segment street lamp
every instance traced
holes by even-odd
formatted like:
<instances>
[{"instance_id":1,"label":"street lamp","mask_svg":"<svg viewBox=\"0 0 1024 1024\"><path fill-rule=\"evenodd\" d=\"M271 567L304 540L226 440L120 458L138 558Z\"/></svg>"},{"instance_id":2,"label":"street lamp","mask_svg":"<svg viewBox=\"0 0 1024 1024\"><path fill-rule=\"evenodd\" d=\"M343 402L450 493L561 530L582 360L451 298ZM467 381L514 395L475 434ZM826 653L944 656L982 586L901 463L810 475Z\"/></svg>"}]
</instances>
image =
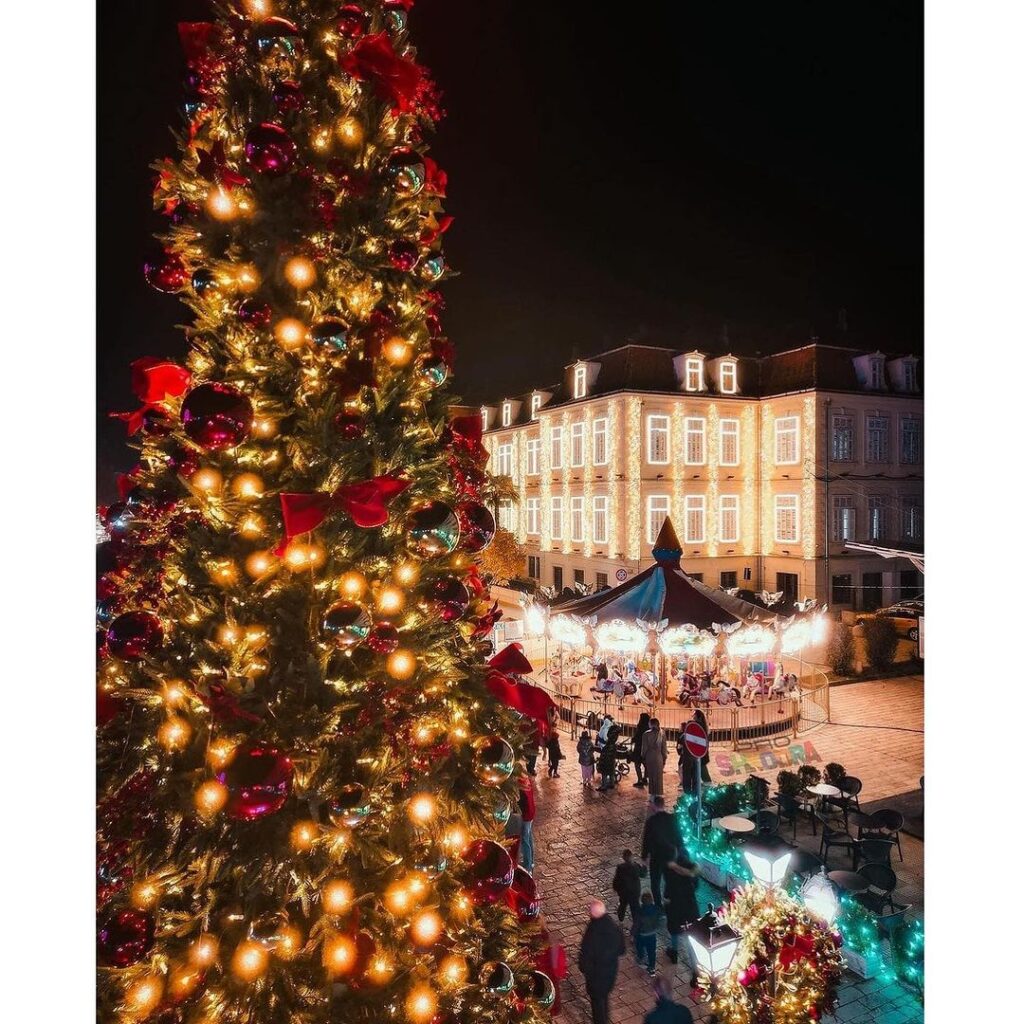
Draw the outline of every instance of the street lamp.
<instances>
[{"instance_id":1,"label":"street lamp","mask_svg":"<svg viewBox=\"0 0 1024 1024\"><path fill-rule=\"evenodd\" d=\"M741 936L729 924L719 923L714 913L710 911L687 929L687 937L694 952L697 963L713 980L720 977L728 971L737 952Z\"/></svg>"},{"instance_id":2,"label":"street lamp","mask_svg":"<svg viewBox=\"0 0 1024 1024\"><path fill-rule=\"evenodd\" d=\"M832 884L823 871L819 874L811 876L801 889L801 897L807 909L827 925L831 926L838 915L839 909L839 902Z\"/></svg>"},{"instance_id":3,"label":"street lamp","mask_svg":"<svg viewBox=\"0 0 1024 1024\"><path fill-rule=\"evenodd\" d=\"M794 850L779 839L764 838L752 840L744 846L743 851L748 864L756 880L769 889L781 887Z\"/></svg>"}]
</instances>

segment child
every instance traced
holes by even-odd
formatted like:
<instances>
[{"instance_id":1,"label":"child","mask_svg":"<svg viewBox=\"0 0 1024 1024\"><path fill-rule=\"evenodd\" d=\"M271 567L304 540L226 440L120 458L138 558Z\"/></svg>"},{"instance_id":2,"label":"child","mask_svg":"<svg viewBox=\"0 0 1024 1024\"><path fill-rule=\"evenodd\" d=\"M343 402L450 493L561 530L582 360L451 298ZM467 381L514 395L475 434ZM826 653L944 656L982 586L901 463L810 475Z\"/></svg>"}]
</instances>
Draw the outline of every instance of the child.
<instances>
[{"instance_id":1,"label":"child","mask_svg":"<svg viewBox=\"0 0 1024 1024\"><path fill-rule=\"evenodd\" d=\"M548 777L559 777L558 767L563 755L560 748L559 735L557 731L552 731L546 742L546 746L548 757Z\"/></svg>"},{"instance_id":2,"label":"child","mask_svg":"<svg viewBox=\"0 0 1024 1024\"><path fill-rule=\"evenodd\" d=\"M617 865L611 886L619 898L617 913L618 920L622 922L625 917L626 909L630 909L633 931L637 929L637 919L640 908L641 877L646 873L646 869L632 860L632 851L626 848L622 853L622 862Z\"/></svg>"},{"instance_id":3,"label":"child","mask_svg":"<svg viewBox=\"0 0 1024 1024\"><path fill-rule=\"evenodd\" d=\"M588 731L584 730L577 744L577 748L583 787L592 788L595 758L594 748Z\"/></svg>"},{"instance_id":4,"label":"child","mask_svg":"<svg viewBox=\"0 0 1024 1024\"><path fill-rule=\"evenodd\" d=\"M646 958L648 975L655 976L655 971L658 924L664 911L654 903L651 891L644 891L635 920L636 935L635 944L637 962L642 965Z\"/></svg>"}]
</instances>

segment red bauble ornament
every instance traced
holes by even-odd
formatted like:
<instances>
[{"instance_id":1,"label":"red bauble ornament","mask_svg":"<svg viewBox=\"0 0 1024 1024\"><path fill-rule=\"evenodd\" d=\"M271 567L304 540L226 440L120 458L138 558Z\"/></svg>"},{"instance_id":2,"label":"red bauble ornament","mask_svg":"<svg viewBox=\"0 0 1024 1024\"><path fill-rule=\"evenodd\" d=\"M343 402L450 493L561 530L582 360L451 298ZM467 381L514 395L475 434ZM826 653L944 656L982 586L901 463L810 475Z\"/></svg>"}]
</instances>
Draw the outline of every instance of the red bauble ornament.
<instances>
[{"instance_id":1,"label":"red bauble ornament","mask_svg":"<svg viewBox=\"0 0 1024 1024\"><path fill-rule=\"evenodd\" d=\"M470 599L469 591L461 579L451 574L432 579L426 589L424 601L428 609L447 623L462 616L467 609Z\"/></svg>"},{"instance_id":2,"label":"red bauble ornament","mask_svg":"<svg viewBox=\"0 0 1024 1024\"><path fill-rule=\"evenodd\" d=\"M273 90L272 97L274 104L281 113L293 112L301 109L305 102L305 96L301 84L295 81L286 79L276 83Z\"/></svg>"},{"instance_id":3,"label":"red bauble ornament","mask_svg":"<svg viewBox=\"0 0 1024 1024\"><path fill-rule=\"evenodd\" d=\"M245 156L250 166L258 173L270 176L278 176L288 172L295 162L297 150L294 142L284 128L271 122L265 122L251 127L245 138Z\"/></svg>"},{"instance_id":4,"label":"red bauble ornament","mask_svg":"<svg viewBox=\"0 0 1024 1024\"><path fill-rule=\"evenodd\" d=\"M515 872L515 866L508 852L499 844L493 840L479 839L471 843L461 856L468 867L465 874L466 885L474 899L481 903L494 903L504 898L512 885Z\"/></svg>"},{"instance_id":5,"label":"red bauble ornament","mask_svg":"<svg viewBox=\"0 0 1024 1024\"><path fill-rule=\"evenodd\" d=\"M191 449L176 444L169 453L167 461L169 468L182 477L189 478L199 469L199 460L197 454Z\"/></svg>"},{"instance_id":6,"label":"red bauble ornament","mask_svg":"<svg viewBox=\"0 0 1024 1024\"><path fill-rule=\"evenodd\" d=\"M389 247L389 261L394 268L404 272L413 270L419 260L419 250L415 244L405 241L396 241Z\"/></svg>"},{"instance_id":7,"label":"red bauble ornament","mask_svg":"<svg viewBox=\"0 0 1024 1024\"><path fill-rule=\"evenodd\" d=\"M293 777L293 766L290 758L276 747L257 744L236 753L228 767L218 775L218 780L228 788L229 796L225 809L229 817L247 821L256 820L279 810L284 804L291 792Z\"/></svg>"},{"instance_id":8,"label":"red bauble ornament","mask_svg":"<svg viewBox=\"0 0 1024 1024\"><path fill-rule=\"evenodd\" d=\"M354 440L363 436L366 429L366 424L363 418L357 414L340 412L334 416L334 425L340 435L347 440Z\"/></svg>"},{"instance_id":9,"label":"red bauble ornament","mask_svg":"<svg viewBox=\"0 0 1024 1024\"><path fill-rule=\"evenodd\" d=\"M252 404L246 396L229 385L211 382L197 386L187 394L181 408L181 419L186 433L190 439L208 451L214 451L234 447L249 437L253 416Z\"/></svg>"},{"instance_id":10,"label":"red bauble ornament","mask_svg":"<svg viewBox=\"0 0 1024 1024\"><path fill-rule=\"evenodd\" d=\"M152 947L154 939L154 919L147 913L131 909L119 909L105 915L98 924L97 937L97 958L103 966L121 968L132 966L142 960Z\"/></svg>"},{"instance_id":11,"label":"red bauble ornament","mask_svg":"<svg viewBox=\"0 0 1024 1024\"><path fill-rule=\"evenodd\" d=\"M532 875L520 866L515 867L514 878L510 892L511 904L517 915L520 922L524 923L535 920L540 915L540 901L535 880Z\"/></svg>"},{"instance_id":12,"label":"red bauble ornament","mask_svg":"<svg viewBox=\"0 0 1024 1024\"><path fill-rule=\"evenodd\" d=\"M165 251L159 259L147 262L144 266L144 274L148 283L157 290L166 293L173 293L181 291L190 281L190 276L181 258L175 253Z\"/></svg>"},{"instance_id":13,"label":"red bauble ornament","mask_svg":"<svg viewBox=\"0 0 1024 1024\"><path fill-rule=\"evenodd\" d=\"M126 612L114 619L106 633L106 644L111 654L124 660L137 661L159 648L163 640L163 629L157 616L150 612L142 611Z\"/></svg>"},{"instance_id":14,"label":"red bauble ornament","mask_svg":"<svg viewBox=\"0 0 1024 1024\"><path fill-rule=\"evenodd\" d=\"M496 529L495 521L492 513L486 506L478 502L468 501L459 504L456 508L460 526L460 544L463 550L473 554L486 549L493 539Z\"/></svg>"},{"instance_id":15,"label":"red bauble ornament","mask_svg":"<svg viewBox=\"0 0 1024 1024\"><path fill-rule=\"evenodd\" d=\"M101 687L97 687L96 702L96 717L97 727L103 728L119 716L123 705L121 697L106 690Z\"/></svg>"},{"instance_id":16,"label":"red bauble ornament","mask_svg":"<svg viewBox=\"0 0 1024 1024\"><path fill-rule=\"evenodd\" d=\"M399 631L394 625L388 622L377 622L366 639L367 646L377 654L390 654L399 647Z\"/></svg>"},{"instance_id":17,"label":"red bauble ornament","mask_svg":"<svg viewBox=\"0 0 1024 1024\"><path fill-rule=\"evenodd\" d=\"M341 7L335 29L342 38L353 40L363 37L369 26L369 14L356 4L346 4Z\"/></svg>"},{"instance_id":18,"label":"red bauble ornament","mask_svg":"<svg viewBox=\"0 0 1024 1024\"><path fill-rule=\"evenodd\" d=\"M270 324L273 314L272 307L268 304L253 298L249 298L239 303L236 312L238 317L241 322L256 328L266 327Z\"/></svg>"}]
</instances>

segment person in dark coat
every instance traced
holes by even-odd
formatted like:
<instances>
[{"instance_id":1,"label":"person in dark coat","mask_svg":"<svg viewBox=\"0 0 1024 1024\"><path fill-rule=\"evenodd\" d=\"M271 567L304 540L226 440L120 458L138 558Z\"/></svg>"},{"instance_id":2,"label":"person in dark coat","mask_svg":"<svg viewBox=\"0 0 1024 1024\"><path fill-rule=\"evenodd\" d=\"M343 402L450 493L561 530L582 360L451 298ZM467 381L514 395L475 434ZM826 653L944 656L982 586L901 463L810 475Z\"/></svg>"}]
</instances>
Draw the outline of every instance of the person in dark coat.
<instances>
[{"instance_id":1,"label":"person in dark coat","mask_svg":"<svg viewBox=\"0 0 1024 1024\"><path fill-rule=\"evenodd\" d=\"M641 756L642 737L649 727L650 715L645 712L640 714L639 718L632 735L632 758L637 775L637 782L633 784L635 788L643 788L646 784L646 777L643 760Z\"/></svg>"},{"instance_id":2,"label":"person in dark coat","mask_svg":"<svg viewBox=\"0 0 1024 1024\"><path fill-rule=\"evenodd\" d=\"M582 936L578 957L578 966L585 979L587 992L591 1005L593 1024L609 1024L609 998L617 977L618 959L627 951L622 928L607 915L605 904L599 900L592 900L589 908L590 920Z\"/></svg>"},{"instance_id":3,"label":"person in dark coat","mask_svg":"<svg viewBox=\"0 0 1024 1024\"><path fill-rule=\"evenodd\" d=\"M682 842L677 821L674 814L665 809L664 797L655 797L652 802L656 810L645 822L642 838L641 858L648 865L650 876L650 885L655 904L662 905L661 884L667 864L674 860Z\"/></svg>"},{"instance_id":4,"label":"person in dark coat","mask_svg":"<svg viewBox=\"0 0 1024 1024\"><path fill-rule=\"evenodd\" d=\"M636 928L641 892L641 878L647 873L644 867L633 860L632 850L627 849L622 852L622 861L617 865L611 886L619 898L617 916L619 923L624 920L627 908L630 910L633 928Z\"/></svg>"},{"instance_id":5,"label":"person in dark coat","mask_svg":"<svg viewBox=\"0 0 1024 1024\"><path fill-rule=\"evenodd\" d=\"M665 877L666 921L669 937L669 945L666 951L669 959L673 964L677 963L680 936L683 930L701 916L696 901L696 887L699 870L682 845L675 858L666 865ZM696 966L688 941L684 946L684 955L691 968L691 988L697 984Z\"/></svg>"},{"instance_id":6,"label":"person in dark coat","mask_svg":"<svg viewBox=\"0 0 1024 1024\"><path fill-rule=\"evenodd\" d=\"M597 761L597 769L601 776L601 782L598 788L599 791L607 791L614 787L616 772L616 749L613 743L606 742L600 751Z\"/></svg>"},{"instance_id":7,"label":"person in dark coat","mask_svg":"<svg viewBox=\"0 0 1024 1024\"><path fill-rule=\"evenodd\" d=\"M558 767L560 762L564 757L560 747L559 735L557 731L553 731L547 738L546 743L548 766L548 777L558 777Z\"/></svg>"},{"instance_id":8,"label":"person in dark coat","mask_svg":"<svg viewBox=\"0 0 1024 1024\"><path fill-rule=\"evenodd\" d=\"M693 1024L693 1017L689 1009L681 1004L675 1002L672 998L672 985L670 979L659 976L655 981L654 985L657 1001L655 1007L645 1015L643 1024Z\"/></svg>"},{"instance_id":9,"label":"person in dark coat","mask_svg":"<svg viewBox=\"0 0 1024 1024\"><path fill-rule=\"evenodd\" d=\"M694 794L696 790L695 760L685 749L682 742L682 730L680 730L677 746L679 761L680 779L684 793ZM707 751L700 759L701 780L704 785L710 785L712 781L708 770L710 743ZM699 707L693 713L691 720L699 723L710 736L710 732L705 714Z\"/></svg>"},{"instance_id":10,"label":"person in dark coat","mask_svg":"<svg viewBox=\"0 0 1024 1024\"><path fill-rule=\"evenodd\" d=\"M577 743L578 760L580 764L582 783L585 788L592 788L592 781L594 772L595 756L595 751L588 731L584 730Z\"/></svg>"}]
</instances>

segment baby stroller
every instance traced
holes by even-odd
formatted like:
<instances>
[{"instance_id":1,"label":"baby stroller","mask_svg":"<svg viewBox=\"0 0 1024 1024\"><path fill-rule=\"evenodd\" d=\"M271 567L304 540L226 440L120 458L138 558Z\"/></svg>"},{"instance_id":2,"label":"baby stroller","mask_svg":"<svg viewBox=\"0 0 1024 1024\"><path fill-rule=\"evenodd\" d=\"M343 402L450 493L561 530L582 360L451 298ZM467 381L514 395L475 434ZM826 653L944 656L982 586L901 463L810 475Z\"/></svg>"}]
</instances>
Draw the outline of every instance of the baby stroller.
<instances>
[{"instance_id":1,"label":"baby stroller","mask_svg":"<svg viewBox=\"0 0 1024 1024\"><path fill-rule=\"evenodd\" d=\"M633 763L631 746L624 742L620 742L616 744L616 771L620 780L629 775Z\"/></svg>"}]
</instances>

